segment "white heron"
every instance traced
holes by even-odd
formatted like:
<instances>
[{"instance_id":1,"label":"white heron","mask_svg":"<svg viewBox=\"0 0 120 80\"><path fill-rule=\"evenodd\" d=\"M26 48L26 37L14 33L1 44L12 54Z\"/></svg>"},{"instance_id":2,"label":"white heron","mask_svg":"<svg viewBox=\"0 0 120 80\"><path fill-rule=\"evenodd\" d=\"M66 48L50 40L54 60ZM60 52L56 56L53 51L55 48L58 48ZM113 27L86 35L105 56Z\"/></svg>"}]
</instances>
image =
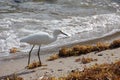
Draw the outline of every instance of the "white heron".
<instances>
[{"instance_id":1,"label":"white heron","mask_svg":"<svg viewBox=\"0 0 120 80\"><path fill-rule=\"evenodd\" d=\"M20 42L25 42L30 44L33 45L30 51L29 50L28 64L29 67L30 61L31 53L33 49L35 46L35 45L39 45L39 48L37 53L39 61L40 65L41 64L40 55L40 48L42 44L48 44L53 42L57 40L57 36L60 34L65 34L63 35L69 36L61 31L62 30L57 29L53 31L53 35L49 35L49 34L45 32L41 32L33 34L32 34L21 39Z\"/></svg>"}]
</instances>

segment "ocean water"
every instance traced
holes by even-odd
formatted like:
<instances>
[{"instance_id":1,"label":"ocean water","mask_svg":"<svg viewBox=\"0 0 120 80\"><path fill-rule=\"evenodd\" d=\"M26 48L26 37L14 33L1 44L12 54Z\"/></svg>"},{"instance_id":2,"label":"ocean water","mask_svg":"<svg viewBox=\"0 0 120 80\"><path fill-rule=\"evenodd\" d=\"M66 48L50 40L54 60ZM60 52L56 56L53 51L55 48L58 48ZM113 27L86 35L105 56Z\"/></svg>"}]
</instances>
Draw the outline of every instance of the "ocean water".
<instances>
[{"instance_id":1,"label":"ocean water","mask_svg":"<svg viewBox=\"0 0 120 80\"><path fill-rule=\"evenodd\" d=\"M54 47L73 43L96 38L102 37L108 35L110 35L116 32L120 31L120 1L118 0L46 0L42 1L36 0L0 0L0 57L7 56L9 56L9 49L16 47L20 49L21 51L25 52L29 50L30 48L29 44L24 43L20 43L20 39L23 37L28 35L34 33L41 31L47 32L52 35L52 31L57 28L57 29L61 29L61 30L69 35L69 37L62 35L59 36L57 41L52 43L48 45L43 45L42 47L43 49L47 49L49 47Z\"/></svg>"}]
</instances>

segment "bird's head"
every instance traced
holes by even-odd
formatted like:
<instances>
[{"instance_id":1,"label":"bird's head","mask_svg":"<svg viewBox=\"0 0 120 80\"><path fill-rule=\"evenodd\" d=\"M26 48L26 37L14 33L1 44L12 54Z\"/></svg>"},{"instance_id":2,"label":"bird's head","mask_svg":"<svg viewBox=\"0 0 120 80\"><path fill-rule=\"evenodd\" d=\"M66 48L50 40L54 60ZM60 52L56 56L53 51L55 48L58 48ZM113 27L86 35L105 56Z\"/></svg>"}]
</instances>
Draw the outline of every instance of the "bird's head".
<instances>
[{"instance_id":1,"label":"bird's head","mask_svg":"<svg viewBox=\"0 0 120 80\"><path fill-rule=\"evenodd\" d=\"M62 30L57 29L55 31L54 29L54 34L58 35L61 34L68 36L68 35L61 31Z\"/></svg>"}]
</instances>

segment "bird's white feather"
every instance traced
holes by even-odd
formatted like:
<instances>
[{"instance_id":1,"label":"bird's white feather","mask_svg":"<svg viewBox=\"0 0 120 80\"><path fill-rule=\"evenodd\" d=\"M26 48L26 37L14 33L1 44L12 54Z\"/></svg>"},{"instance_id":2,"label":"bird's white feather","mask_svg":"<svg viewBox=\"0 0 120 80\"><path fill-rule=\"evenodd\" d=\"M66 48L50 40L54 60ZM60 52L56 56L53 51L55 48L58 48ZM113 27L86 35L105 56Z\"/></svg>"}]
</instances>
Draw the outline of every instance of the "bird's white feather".
<instances>
[{"instance_id":1,"label":"bird's white feather","mask_svg":"<svg viewBox=\"0 0 120 80\"><path fill-rule=\"evenodd\" d=\"M48 44L55 41L56 40L58 35L61 34L62 34L64 33L59 30L56 30L54 31L52 36L45 32L41 32L29 35L21 39L20 42L24 42L35 45Z\"/></svg>"},{"instance_id":2,"label":"bird's white feather","mask_svg":"<svg viewBox=\"0 0 120 80\"><path fill-rule=\"evenodd\" d=\"M49 43L49 39L52 38L48 33L43 32L39 32L39 33L32 34L21 39L20 42L26 42L26 43L38 45L43 44L48 44Z\"/></svg>"}]
</instances>

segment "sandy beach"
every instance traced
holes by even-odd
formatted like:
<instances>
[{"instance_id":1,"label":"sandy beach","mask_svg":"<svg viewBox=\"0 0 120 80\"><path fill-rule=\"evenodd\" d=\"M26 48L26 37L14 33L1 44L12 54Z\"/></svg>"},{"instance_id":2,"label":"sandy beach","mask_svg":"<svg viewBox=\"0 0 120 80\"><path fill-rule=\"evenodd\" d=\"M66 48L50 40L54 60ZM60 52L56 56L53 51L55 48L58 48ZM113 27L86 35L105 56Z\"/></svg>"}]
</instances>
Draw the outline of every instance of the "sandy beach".
<instances>
[{"instance_id":1,"label":"sandy beach","mask_svg":"<svg viewBox=\"0 0 120 80\"><path fill-rule=\"evenodd\" d=\"M19 77L23 78L22 80L50 80L52 77L52 80L87 80L102 80L120 80L120 54L119 56L120 50L120 0L0 0L0 80L15 80ZM41 45L39 48L40 52L40 56L39 61L37 54L38 50L38 46L35 46L31 54L31 64L28 65L29 49L32 47L31 42ZM57 29L68 35L61 35L63 34L57 35L54 31ZM104 64L104 63L108 65L107 67L105 66L98 70L98 65L101 68L100 64ZM70 74L76 72L82 73L75 78L77 74L72 75ZM90 68L96 66L97 70L93 70L89 71ZM48 33L48 37L45 37L43 32L47 33ZM39 64L38 61L40 62L40 57L42 64ZM39 37L33 37L34 34L38 36ZM33 69L27 69L32 67L36 67ZM44 77L48 78L50 79L41 79ZM30 38L26 36L32 35ZM29 44L25 44L27 40ZM48 61L48 59L51 60L52 61ZM81 75L84 73L86 75ZM94 74L96 76L93 76L93 72ZM82 76L82 78L77 78ZM47 45L47 43L51 43ZM115 61L119 61L118 63ZM116 66L114 66L115 64L116 62ZM26 40L24 38L27 38ZM42 43L41 41L42 38ZM92 79L91 77L92 74Z\"/></svg>"},{"instance_id":2,"label":"sandy beach","mask_svg":"<svg viewBox=\"0 0 120 80\"><path fill-rule=\"evenodd\" d=\"M34 69L25 69L26 65L27 67L27 61L28 57L27 53L26 55L19 55L13 54L15 55L11 57L11 56L3 58L0 58L1 63L0 64L0 80L5 77L5 76L10 75L14 73L19 75L19 76L24 78L24 80L39 80L40 77L45 76L54 76L58 77L67 75L67 74L73 70L78 70L82 71L84 68L89 67L97 63L97 64L110 63L120 60L120 54L119 56L120 48L116 48L116 49L102 51L98 53L92 52L88 54L85 55L75 56L64 58L57 59L53 61L47 61L47 60L51 54L54 54L59 52L59 49L62 47L58 47L55 49L50 50L46 51L42 51L41 54L41 59L43 65L45 65ZM95 44L97 42L110 42L116 39L120 39L119 32L113 35L105 37L98 39L88 41L80 43L70 44L72 45L65 45L68 47L78 44ZM76 59L83 58L92 58L97 60L89 63L83 64L80 60L79 62L75 62ZM37 61L38 59L36 55L33 54L37 52L35 50L32 54L31 58L31 62L35 61L33 60ZM16 54L20 54L23 52L19 52Z\"/></svg>"}]
</instances>

